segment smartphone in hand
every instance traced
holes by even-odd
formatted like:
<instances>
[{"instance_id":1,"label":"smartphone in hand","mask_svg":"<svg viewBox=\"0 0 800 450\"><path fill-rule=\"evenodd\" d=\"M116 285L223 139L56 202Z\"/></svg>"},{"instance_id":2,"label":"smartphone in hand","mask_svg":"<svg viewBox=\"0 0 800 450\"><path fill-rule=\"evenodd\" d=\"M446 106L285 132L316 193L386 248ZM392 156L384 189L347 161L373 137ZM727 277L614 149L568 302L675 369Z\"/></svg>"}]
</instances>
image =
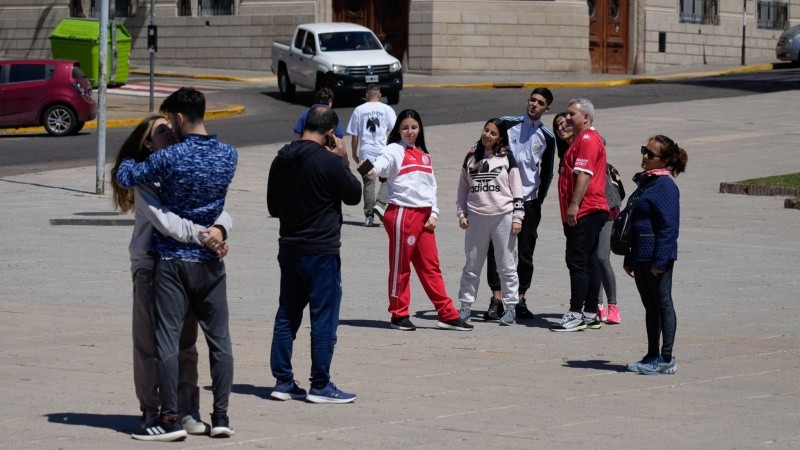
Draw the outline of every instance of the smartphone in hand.
<instances>
[{"instance_id":1,"label":"smartphone in hand","mask_svg":"<svg viewBox=\"0 0 800 450\"><path fill-rule=\"evenodd\" d=\"M359 173L363 176L367 176L367 175L373 168L374 167L372 162L371 161L367 159L366 161L365 159L357 169Z\"/></svg>"}]
</instances>

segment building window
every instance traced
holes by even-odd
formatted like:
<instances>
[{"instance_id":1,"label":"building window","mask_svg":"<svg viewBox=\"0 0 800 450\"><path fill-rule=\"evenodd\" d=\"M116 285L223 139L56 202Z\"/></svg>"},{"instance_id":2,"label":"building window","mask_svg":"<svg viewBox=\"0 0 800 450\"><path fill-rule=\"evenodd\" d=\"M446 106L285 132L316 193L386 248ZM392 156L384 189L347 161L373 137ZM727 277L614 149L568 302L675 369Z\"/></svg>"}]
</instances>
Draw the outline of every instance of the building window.
<instances>
[{"instance_id":1,"label":"building window","mask_svg":"<svg viewBox=\"0 0 800 450\"><path fill-rule=\"evenodd\" d=\"M788 4L784 2L765 0L759 0L757 3L757 16L758 28L765 29L784 29L788 28Z\"/></svg>"},{"instance_id":2,"label":"building window","mask_svg":"<svg viewBox=\"0 0 800 450\"><path fill-rule=\"evenodd\" d=\"M131 17L135 14L131 7L131 0L114 0L114 13L115 17Z\"/></svg>"},{"instance_id":3,"label":"building window","mask_svg":"<svg viewBox=\"0 0 800 450\"><path fill-rule=\"evenodd\" d=\"M718 4L718 0L680 0L680 22L685 23L710 24L715 25L719 25Z\"/></svg>"},{"instance_id":4,"label":"building window","mask_svg":"<svg viewBox=\"0 0 800 450\"><path fill-rule=\"evenodd\" d=\"M233 14L233 0L198 0L198 15L201 16L229 15Z\"/></svg>"}]
</instances>

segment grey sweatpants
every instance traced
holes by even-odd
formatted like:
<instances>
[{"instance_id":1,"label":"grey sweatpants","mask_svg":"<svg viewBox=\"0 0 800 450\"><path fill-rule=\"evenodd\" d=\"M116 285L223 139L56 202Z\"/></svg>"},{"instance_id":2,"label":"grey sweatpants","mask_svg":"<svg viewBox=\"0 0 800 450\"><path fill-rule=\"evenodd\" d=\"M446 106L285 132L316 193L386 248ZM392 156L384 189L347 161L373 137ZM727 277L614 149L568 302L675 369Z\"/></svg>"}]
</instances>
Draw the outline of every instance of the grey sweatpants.
<instances>
[{"instance_id":1,"label":"grey sweatpants","mask_svg":"<svg viewBox=\"0 0 800 450\"><path fill-rule=\"evenodd\" d=\"M159 387L159 375L157 359L153 286L153 272L148 269L138 269L133 275L133 293L132 326L134 384L141 411L153 414L158 413L160 404ZM186 316L180 336L179 349L178 410L180 416L190 414L194 415L199 414L199 396L197 362L198 354L195 344L197 337L197 321L190 311Z\"/></svg>"},{"instance_id":2,"label":"grey sweatpants","mask_svg":"<svg viewBox=\"0 0 800 450\"><path fill-rule=\"evenodd\" d=\"M163 415L178 415L177 395L179 372L179 338L187 311L192 311L204 333L209 351L212 386L214 400L213 411L226 412L233 381L233 359L228 322L229 317L226 290L226 277L224 261L197 262L177 260L157 260L154 273L156 315L157 319L156 336L159 372L161 379L160 392Z\"/></svg>"},{"instance_id":3,"label":"grey sweatpants","mask_svg":"<svg viewBox=\"0 0 800 450\"><path fill-rule=\"evenodd\" d=\"M615 274L610 259L610 241L613 224L613 221L607 221L601 230L598 243L597 254L601 278L601 282L607 299L607 304L617 304L616 291L616 283ZM602 298L598 298L598 304L603 303Z\"/></svg>"},{"instance_id":4,"label":"grey sweatpants","mask_svg":"<svg viewBox=\"0 0 800 450\"><path fill-rule=\"evenodd\" d=\"M518 294L519 284L516 265L517 253L516 236L511 236L511 227L514 213L494 216L484 216L472 213L468 217L469 225L465 232L465 248L466 262L462 272L459 294L459 300L468 303L474 303L479 285L480 277L487 254L489 243L493 243L497 272L501 281L501 290L502 300L505 305L516 305L518 301Z\"/></svg>"}]
</instances>

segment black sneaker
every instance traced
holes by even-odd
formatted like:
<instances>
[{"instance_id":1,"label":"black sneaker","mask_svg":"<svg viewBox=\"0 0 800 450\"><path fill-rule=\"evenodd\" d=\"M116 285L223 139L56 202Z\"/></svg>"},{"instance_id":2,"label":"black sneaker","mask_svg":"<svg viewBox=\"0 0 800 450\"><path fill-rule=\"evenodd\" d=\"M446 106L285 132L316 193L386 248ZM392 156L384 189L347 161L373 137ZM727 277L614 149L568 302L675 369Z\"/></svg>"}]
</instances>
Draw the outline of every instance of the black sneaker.
<instances>
[{"instance_id":1,"label":"black sneaker","mask_svg":"<svg viewBox=\"0 0 800 450\"><path fill-rule=\"evenodd\" d=\"M210 432L210 437L225 438L232 437L235 433L229 423L229 418L225 412L216 411L210 415L212 424Z\"/></svg>"},{"instance_id":2,"label":"black sneaker","mask_svg":"<svg viewBox=\"0 0 800 450\"><path fill-rule=\"evenodd\" d=\"M183 428L176 417L168 418L162 417L150 425L138 430L134 431L131 436L133 439L145 441L156 441L165 442L180 441L186 439L188 434Z\"/></svg>"},{"instance_id":3,"label":"black sneaker","mask_svg":"<svg viewBox=\"0 0 800 450\"><path fill-rule=\"evenodd\" d=\"M412 323L408 317L404 317L400 318L395 318L391 319L391 327L403 331L412 331L416 330L416 326Z\"/></svg>"},{"instance_id":4,"label":"black sneaker","mask_svg":"<svg viewBox=\"0 0 800 450\"><path fill-rule=\"evenodd\" d=\"M466 322L459 317L459 318L454 319L446 322L440 321L437 322L437 327L443 329L455 330L460 331L469 331L473 329L473 325Z\"/></svg>"},{"instance_id":5,"label":"black sneaker","mask_svg":"<svg viewBox=\"0 0 800 450\"><path fill-rule=\"evenodd\" d=\"M496 321L500 319L504 312L504 307L502 301L491 296L489 309L485 312L483 317L485 321Z\"/></svg>"},{"instance_id":6,"label":"black sneaker","mask_svg":"<svg viewBox=\"0 0 800 450\"><path fill-rule=\"evenodd\" d=\"M519 299L519 303L516 306L516 318L525 320L526 319L533 319L534 315L527 306L526 299L523 297Z\"/></svg>"}]
</instances>

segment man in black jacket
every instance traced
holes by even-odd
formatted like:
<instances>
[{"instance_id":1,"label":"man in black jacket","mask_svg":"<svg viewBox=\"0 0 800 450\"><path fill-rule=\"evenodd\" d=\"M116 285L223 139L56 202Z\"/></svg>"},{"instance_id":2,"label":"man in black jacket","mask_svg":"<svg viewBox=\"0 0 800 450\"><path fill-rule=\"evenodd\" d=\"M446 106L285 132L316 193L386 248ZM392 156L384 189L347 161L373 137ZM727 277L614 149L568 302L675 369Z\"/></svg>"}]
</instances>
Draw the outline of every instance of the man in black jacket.
<instances>
[{"instance_id":1,"label":"man in black jacket","mask_svg":"<svg viewBox=\"0 0 800 450\"><path fill-rule=\"evenodd\" d=\"M352 403L357 396L339 390L330 380L330 367L335 346L342 292L340 255L342 214L340 204L357 205L361 198L361 184L349 170L346 152L340 140L333 134L338 122L336 114L328 107L318 106L311 109L306 119L301 139L288 144L279 151L270 168L267 192L267 201L269 214L280 219L279 258L281 281L279 304L274 326L270 363L273 375L277 381L271 396L278 400L304 399L314 403ZM305 305L310 307L311 333L311 384L308 394L295 382L291 362L293 341L300 326Z\"/></svg>"},{"instance_id":2,"label":"man in black jacket","mask_svg":"<svg viewBox=\"0 0 800 450\"><path fill-rule=\"evenodd\" d=\"M553 95L549 89L537 86L530 94L526 104L526 114L522 116L505 116L500 118L508 131L509 145L518 165L523 187L523 197L525 214L522 224L522 230L517 236L518 260L517 270L519 282L519 302L516 307L516 319L532 319L533 315L526 301L526 293L530 287L534 269L533 256L538 236L538 228L541 218L541 206L547 194L553 175L554 156L556 152L555 135L541 121L542 115L548 111L553 101ZM489 309L484 316L484 320L498 320L503 313L500 298L500 279L496 272L493 247L490 246L487 258L487 275L488 283L493 293Z\"/></svg>"}]
</instances>

